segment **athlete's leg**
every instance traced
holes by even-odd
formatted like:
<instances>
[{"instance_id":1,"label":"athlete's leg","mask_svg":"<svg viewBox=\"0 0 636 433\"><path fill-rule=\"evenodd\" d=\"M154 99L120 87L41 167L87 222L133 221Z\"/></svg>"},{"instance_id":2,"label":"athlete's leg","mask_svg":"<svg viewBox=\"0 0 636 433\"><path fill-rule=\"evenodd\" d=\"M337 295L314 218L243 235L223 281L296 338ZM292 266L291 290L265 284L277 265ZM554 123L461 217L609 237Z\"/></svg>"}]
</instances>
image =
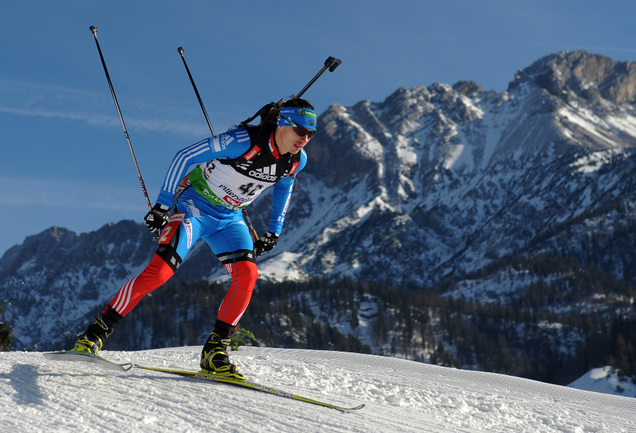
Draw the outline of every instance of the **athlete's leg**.
<instances>
[{"instance_id":1,"label":"athlete's leg","mask_svg":"<svg viewBox=\"0 0 636 433\"><path fill-rule=\"evenodd\" d=\"M86 351L96 353L101 350L104 340L112 333L114 325L133 309L146 294L162 285L172 277L196 239L199 233L197 221L184 220L184 213L179 212L172 215L169 222L164 229L156 251L150 262L141 273L124 284L104 309L101 315L92 322L84 333L79 334L74 350Z\"/></svg>"},{"instance_id":2,"label":"athlete's leg","mask_svg":"<svg viewBox=\"0 0 636 433\"><path fill-rule=\"evenodd\" d=\"M252 293L258 277L258 273L253 250L253 242L247 228L241 219L231 224L215 234L204 238L208 243L231 276L230 286L218 311L217 319L227 324L235 326L243 315L251 299Z\"/></svg>"},{"instance_id":3,"label":"athlete's leg","mask_svg":"<svg viewBox=\"0 0 636 433\"><path fill-rule=\"evenodd\" d=\"M148 265L141 273L124 284L116 294L105 309L104 313L111 309L115 311L122 317L130 312L146 294L158 288L170 279L181 264L183 259L189 250L188 244L192 246L193 240L185 239L189 234L182 228L184 224L192 225L192 221L183 221L184 213L175 213L171 217L169 222L162 232L156 252Z\"/></svg>"},{"instance_id":4,"label":"athlete's leg","mask_svg":"<svg viewBox=\"0 0 636 433\"><path fill-rule=\"evenodd\" d=\"M258 275L253 249L253 242L247 228L241 219L235 218L233 222L214 234L204 237L221 262L231 275L230 287L223 300L217 314L217 319L214 330L208 338L203 348L201 358L201 365L202 369L218 374L228 375L234 377L242 377L238 372L238 368L230 362L226 349L231 336L236 331L236 326L249 304Z\"/></svg>"},{"instance_id":5,"label":"athlete's leg","mask_svg":"<svg viewBox=\"0 0 636 433\"><path fill-rule=\"evenodd\" d=\"M217 319L223 322L236 326L249 304L256 281L258 276L258 272L256 263L245 258L246 255L254 253L251 251L236 251L226 255L222 263L231 275L231 283L217 314Z\"/></svg>"}]
</instances>

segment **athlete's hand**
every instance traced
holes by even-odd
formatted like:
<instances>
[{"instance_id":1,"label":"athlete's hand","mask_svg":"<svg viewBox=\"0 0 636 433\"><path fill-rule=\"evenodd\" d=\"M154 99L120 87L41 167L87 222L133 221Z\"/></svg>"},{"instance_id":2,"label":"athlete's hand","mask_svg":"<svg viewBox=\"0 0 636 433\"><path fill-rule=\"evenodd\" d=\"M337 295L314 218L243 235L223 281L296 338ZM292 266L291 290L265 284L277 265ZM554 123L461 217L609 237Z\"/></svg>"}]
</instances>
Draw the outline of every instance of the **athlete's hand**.
<instances>
[{"instance_id":1,"label":"athlete's hand","mask_svg":"<svg viewBox=\"0 0 636 433\"><path fill-rule=\"evenodd\" d=\"M169 220L169 208L163 205L156 203L152 209L147 213L144 219L146 224L150 231L152 233L156 236L160 235L162 230Z\"/></svg>"},{"instance_id":2,"label":"athlete's hand","mask_svg":"<svg viewBox=\"0 0 636 433\"><path fill-rule=\"evenodd\" d=\"M277 242L279 237L279 235L271 232L267 232L261 236L261 238L254 242L254 251L256 257L259 257L264 253L273 249Z\"/></svg>"}]
</instances>

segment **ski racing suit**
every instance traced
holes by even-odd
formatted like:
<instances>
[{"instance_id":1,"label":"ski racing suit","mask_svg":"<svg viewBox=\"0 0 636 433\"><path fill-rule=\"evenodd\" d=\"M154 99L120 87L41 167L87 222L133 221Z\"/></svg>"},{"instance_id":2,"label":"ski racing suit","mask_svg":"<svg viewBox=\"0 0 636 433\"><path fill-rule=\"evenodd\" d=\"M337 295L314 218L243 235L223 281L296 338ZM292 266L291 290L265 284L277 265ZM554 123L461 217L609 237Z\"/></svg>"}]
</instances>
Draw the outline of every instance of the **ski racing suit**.
<instances>
[{"instance_id":1,"label":"ski racing suit","mask_svg":"<svg viewBox=\"0 0 636 433\"><path fill-rule=\"evenodd\" d=\"M269 232L280 234L295 181L295 175L305 166L307 158L304 149L296 154L280 155L274 139L275 123L265 123L261 126L250 126L234 129L198 142L177 152L167 173L156 203L175 208L161 234L156 252L148 265L140 274L124 284L104 310L113 309L123 317L133 309L144 296L169 280L198 239L202 237L231 275L231 284L216 315L219 321L236 326L248 306L258 275L253 248L253 241L241 212L268 187L273 186L272 208L269 226Z\"/></svg>"}]
</instances>

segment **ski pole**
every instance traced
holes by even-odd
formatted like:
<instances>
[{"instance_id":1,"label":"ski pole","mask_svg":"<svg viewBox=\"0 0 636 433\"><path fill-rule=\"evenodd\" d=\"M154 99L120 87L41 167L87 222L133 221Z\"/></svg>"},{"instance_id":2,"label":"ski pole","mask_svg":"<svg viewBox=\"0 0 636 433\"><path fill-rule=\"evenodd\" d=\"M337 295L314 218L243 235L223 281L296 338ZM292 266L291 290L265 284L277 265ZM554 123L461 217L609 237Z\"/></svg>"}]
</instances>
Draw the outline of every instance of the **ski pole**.
<instances>
[{"instance_id":1,"label":"ski pole","mask_svg":"<svg viewBox=\"0 0 636 433\"><path fill-rule=\"evenodd\" d=\"M216 135L213 128L202 100L199 93L184 56L184 51L185 51L182 47L178 47L178 52L182 59L184 65L189 77L191 83L208 125L210 131L213 137ZM254 243L258 240L258 235L252 224L246 209L242 209L242 214Z\"/></svg>"},{"instance_id":2,"label":"ski pole","mask_svg":"<svg viewBox=\"0 0 636 433\"><path fill-rule=\"evenodd\" d=\"M329 57L325 60L324 65L321 69L307 84L295 97L301 97L315 82L327 69L332 73L342 62L342 61L333 57Z\"/></svg>"},{"instance_id":3,"label":"ski pole","mask_svg":"<svg viewBox=\"0 0 636 433\"><path fill-rule=\"evenodd\" d=\"M326 70L333 72L342 62L341 60L330 56L325 61L323 67L319 71L303 88L299 93L294 96L301 97L317 80ZM278 109L286 102L285 99L281 99L275 105L273 102L261 108L259 111L249 118L243 121L239 126L244 126L255 119L258 115L265 116L272 111Z\"/></svg>"},{"instance_id":4,"label":"ski pole","mask_svg":"<svg viewBox=\"0 0 636 433\"><path fill-rule=\"evenodd\" d=\"M185 51L182 47L178 47L178 51L181 57L186 70L195 93L204 115L208 125L210 131L213 137L216 135L212 126L206 110L204 106L203 102L197 89L196 85L192 76L189 69L184 56L184 51Z\"/></svg>"},{"instance_id":5,"label":"ski pole","mask_svg":"<svg viewBox=\"0 0 636 433\"><path fill-rule=\"evenodd\" d=\"M257 233L253 226L245 208L241 210L243 215L244 220L247 225L248 229L253 240L253 242L256 242L259 238Z\"/></svg>"},{"instance_id":6,"label":"ski pole","mask_svg":"<svg viewBox=\"0 0 636 433\"><path fill-rule=\"evenodd\" d=\"M123 117L111 80L98 40L97 33L98 28L90 25L89 29L93 34L102 64L108 83L120 120L134 163L136 170L149 210L153 208L152 207L139 166Z\"/></svg>"}]
</instances>

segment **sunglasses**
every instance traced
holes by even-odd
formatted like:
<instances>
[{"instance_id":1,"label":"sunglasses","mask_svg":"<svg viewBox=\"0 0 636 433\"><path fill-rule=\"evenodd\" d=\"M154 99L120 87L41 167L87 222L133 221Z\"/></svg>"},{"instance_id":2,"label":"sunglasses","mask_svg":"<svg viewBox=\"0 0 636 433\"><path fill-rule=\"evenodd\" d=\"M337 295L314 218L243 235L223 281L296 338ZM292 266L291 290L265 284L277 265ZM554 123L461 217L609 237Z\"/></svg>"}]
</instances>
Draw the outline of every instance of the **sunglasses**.
<instances>
[{"instance_id":1,"label":"sunglasses","mask_svg":"<svg viewBox=\"0 0 636 433\"><path fill-rule=\"evenodd\" d=\"M293 131L300 137L305 137L306 135L310 139L316 134L316 130L310 130L306 128L297 125L289 118L280 114L278 115L283 118L289 122L292 126Z\"/></svg>"},{"instance_id":2,"label":"sunglasses","mask_svg":"<svg viewBox=\"0 0 636 433\"><path fill-rule=\"evenodd\" d=\"M293 131L300 137L308 136L309 140L310 139L315 135L315 131L313 130L306 129L306 128L294 125L295 126L292 126Z\"/></svg>"}]
</instances>

